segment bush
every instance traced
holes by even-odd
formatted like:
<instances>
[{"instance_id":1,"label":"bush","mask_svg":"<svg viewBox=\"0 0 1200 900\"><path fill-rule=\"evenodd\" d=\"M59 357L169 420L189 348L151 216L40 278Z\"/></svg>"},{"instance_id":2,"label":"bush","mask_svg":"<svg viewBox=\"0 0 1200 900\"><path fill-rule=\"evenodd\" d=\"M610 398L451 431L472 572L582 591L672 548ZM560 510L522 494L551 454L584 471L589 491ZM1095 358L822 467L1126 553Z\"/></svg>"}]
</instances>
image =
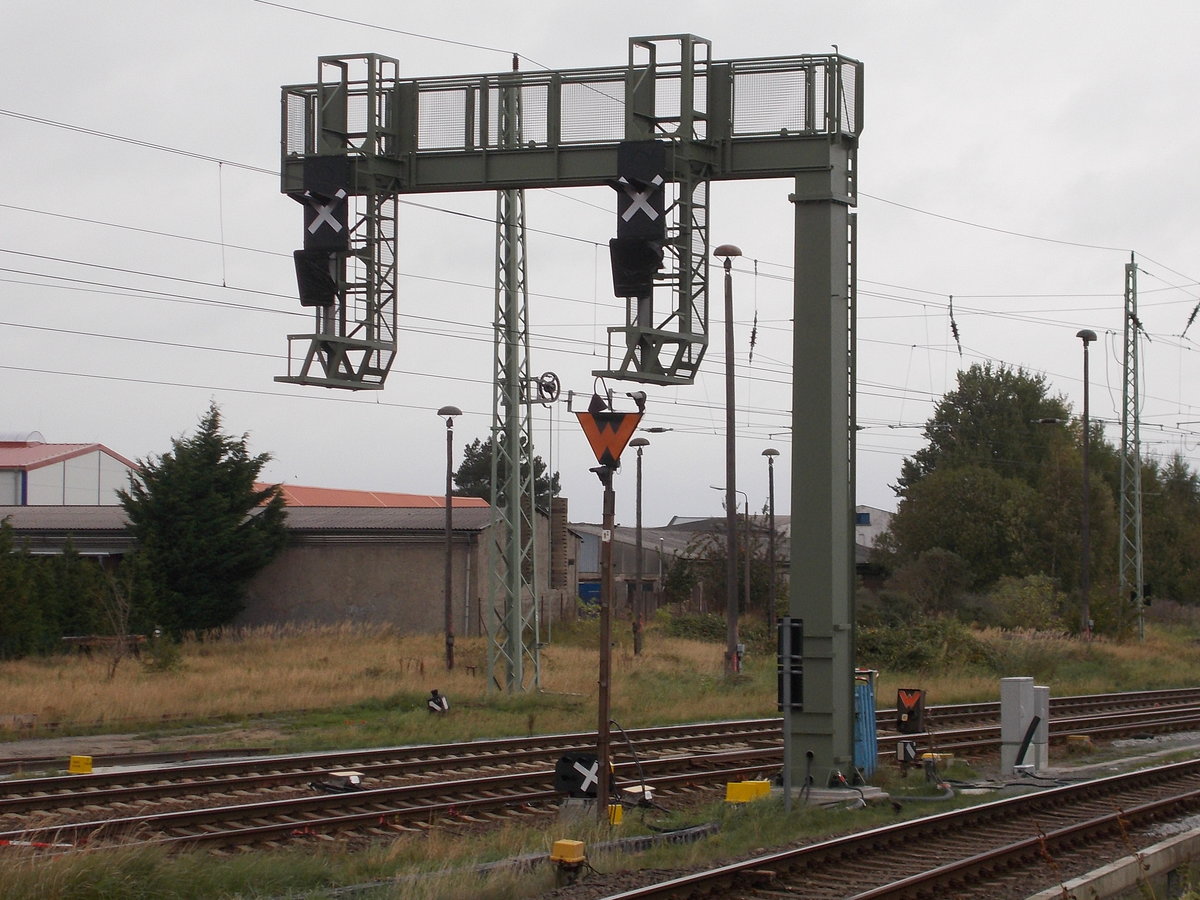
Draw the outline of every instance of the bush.
<instances>
[{"instance_id":1,"label":"bush","mask_svg":"<svg viewBox=\"0 0 1200 900\"><path fill-rule=\"evenodd\" d=\"M993 666L997 661L995 651L976 637L966 625L951 617L930 617L896 626L868 626L857 628L858 664L872 668L911 672L935 671L973 666Z\"/></svg>"},{"instance_id":2,"label":"bush","mask_svg":"<svg viewBox=\"0 0 1200 900\"><path fill-rule=\"evenodd\" d=\"M1052 579L1043 575L1033 575L1022 578L1007 577L1000 580L989 595L987 604L992 622L1001 628L1056 632L1067 631L1067 596L1059 590Z\"/></svg>"},{"instance_id":3,"label":"bush","mask_svg":"<svg viewBox=\"0 0 1200 900\"><path fill-rule=\"evenodd\" d=\"M859 628L893 628L922 620L924 616L921 605L912 599L908 594L886 589L878 594L863 592L856 597L856 622Z\"/></svg>"},{"instance_id":4,"label":"bush","mask_svg":"<svg viewBox=\"0 0 1200 900\"><path fill-rule=\"evenodd\" d=\"M689 614L685 613L666 615L660 614L659 618L665 633L671 637L714 642L724 642L727 634L727 625L725 617L714 614Z\"/></svg>"},{"instance_id":5,"label":"bush","mask_svg":"<svg viewBox=\"0 0 1200 900\"><path fill-rule=\"evenodd\" d=\"M159 673L170 672L176 672L182 669L183 661L181 645L169 636L156 629L154 633L143 650L140 657L143 668L147 671Z\"/></svg>"},{"instance_id":6,"label":"bush","mask_svg":"<svg viewBox=\"0 0 1200 900\"><path fill-rule=\"evenodd\" d=\"M908 596L924 610L931 613L948 612L958 607L971 581L971 574L967 562L955 553L938 547L921 552L916 559L901 566L893 575L889 582L889 586Z\"/></svg>"}]
</instances>

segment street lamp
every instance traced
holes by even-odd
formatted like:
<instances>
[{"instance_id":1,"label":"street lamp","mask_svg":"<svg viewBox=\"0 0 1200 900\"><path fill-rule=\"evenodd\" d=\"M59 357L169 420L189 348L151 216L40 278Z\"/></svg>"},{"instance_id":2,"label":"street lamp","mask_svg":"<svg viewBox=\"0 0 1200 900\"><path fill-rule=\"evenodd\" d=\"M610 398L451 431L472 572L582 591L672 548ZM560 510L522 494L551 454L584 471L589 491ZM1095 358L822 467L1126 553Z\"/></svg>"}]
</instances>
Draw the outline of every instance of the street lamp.
<instances>
[{"instance_id":1,"label":"street lamp","mask_svg":"<svg viewBox=\"0 0 1200 900\"><path fill-rule=\"evenodd\" d=\"M464 414L457 406L444 406L437 411L438 417L446 417L446 470L445 493L445 557L444 580L444 618L446 669L451 671L454 666L454 631L453 627L452 592L452 473L453 418Z\"/></svg>"},{"instance_id":2,"label":"street lamp","mask_svg":"<svg viewBox=\"0 0 1200 900\"><path fill-rule=\"evenodd\" d=\"M1080 580L1081 602L1081 626L1086 640L1091 638L1090 593L1090 545L1089 522L1090 493L1089 474L1089 452L1090 434L1089 411L1089 344L1097 340L1096 332L1088 329L1081 329L1076 336L1082 341L1083 353L1082 479L1081 544L1081 571Z\"/></svg>"},{"instance_id":3,"label":"street lamp","mask_svg":"<svg viewBox=\"0 0 1200 900\"><path fill-rule=\"evenodd\" d=\"M745 567L744 607L749 613L750 605L751 564L750 541L751 532L748 495L743 491L735 489L734 493L742 495L745 505ZM733 578L734 588L734 596L736 596L736 539L733 550L733 555L729 556L727 571L735 573ZM710 485L711 489L722 491L726 488ZM737 649L735 645L735 654Z\"/></svg>"},{"instance_id":4,"label":"street lamp","mask_svg":"<svg viewBox=\"0 0 1200 900\"><path fill-rule=\"evenodd\" d=\"M630 441L628 446L636 448L636 508L635 531L635 591L631 610L632 628L635 655L639 655L642 650L643 641L642 626L644 597L643 592L643 553L642 530L642 465L643 449L650 444L650 440L640 437L636 437Z\"/></svg>"},{"instance_id":5,"label":"street lamp","mask_svg":"<svg viewBox=\"0 0 1200 900\"><path fill-rule=\"evenodd\" d=\"M738 642L737 576L733 566L736 555L736 512L735 461L736 457L733 336L732 259L741 256L743 252L733 244L722 244L713 251L714 256L723 260L724 284L726 411L726 508L727 552L726 595L727 645L725 657L725 674L735 674L739 671Z\"/></svg>"},{"instance_id":6,"label":"street lamp","mask_svg":"<svg viewBox=\"0 0 1200 900\"><path fill-rule=\"evenodd\" d=\"M775 511L774 476L774 458L779 455L779 451L773 448L767 448L760 454L768 459L769 492L768 499L768 540L769 570L769 595L766 613L766 621L769 628L774 623L775 617L775 605L777 598L776 563L776 534Z\"/></svg>"}]
</instances>

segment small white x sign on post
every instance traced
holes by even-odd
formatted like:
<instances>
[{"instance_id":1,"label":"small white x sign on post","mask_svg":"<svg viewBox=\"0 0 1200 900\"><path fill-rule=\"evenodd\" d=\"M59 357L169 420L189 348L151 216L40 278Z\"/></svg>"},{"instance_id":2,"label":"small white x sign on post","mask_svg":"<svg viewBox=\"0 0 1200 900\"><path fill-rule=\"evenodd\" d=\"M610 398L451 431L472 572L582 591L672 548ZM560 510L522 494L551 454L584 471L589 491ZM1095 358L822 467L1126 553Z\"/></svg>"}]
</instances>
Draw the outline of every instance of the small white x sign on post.
<instances>
[{"instance_id":1,"label":"small white x sign on post","mask_svg":"<svg viewBox=\"0 0 1200 900\"><path fill-rule=\"evenodd\" d=\"M580 774L583 778L579 791L585 793L592 789L593 784L598 783L599 761L595 760L590 766L586 766L582 763L578 761L574 762L574 767Z\"/></svg>"},{"instance_id":2,"label":"small white x sign on post","mask_svg":"<svg viewBox=\"0 0 1200 900\"><path fill-rule=\"evenodd\" d=\"M661 175L656 175L644 191L639 191L622 176L618 179L631 202L629 207L621 214L623 221L628 222L640 211L644 212L651 221L659 219L659 214L650 203L650 199L663 184L664 180Z\"/></svg>"},{"instance_id":3,"label":"small white x sign on post","mask_svg":"<svg viewBox=\"0 0 1200 900\"><path fill-rule=\"evenodd\" d=\"M336 219L335 213L338 206L347 196L345 189L339 189L332 200L327 203L323 203L317 198L311 194L306 192L305 196L309 204L316 213L316 217L308 226L309 234L315 234L322 225L327 224L336 233L340 233L344 226Z\"/></svg>"}]
</instances>

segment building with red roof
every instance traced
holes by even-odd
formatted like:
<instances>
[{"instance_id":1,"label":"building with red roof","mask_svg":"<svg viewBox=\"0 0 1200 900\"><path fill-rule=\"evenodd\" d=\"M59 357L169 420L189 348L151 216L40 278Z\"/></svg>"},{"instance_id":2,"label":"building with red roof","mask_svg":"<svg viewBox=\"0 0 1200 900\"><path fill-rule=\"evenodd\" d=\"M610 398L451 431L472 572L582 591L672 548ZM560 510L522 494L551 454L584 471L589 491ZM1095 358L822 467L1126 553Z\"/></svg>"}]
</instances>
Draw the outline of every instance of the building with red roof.
<instances>
[{"instance_id":1,"label":"building with red roof","mask_svg":"<svg viewBox=\"0 0 1200 900\"><path fill-rule=\"evenodd\" d=\"M115 491L127 487L129 474L137 469L136 464L98 443L48 443L38 431L19 434L0 433L0 505L21 506L116 506L119 502Z\"/></svg>"},{"instance_id":2,"label":"building with red roof","mask_svg":"<svg viewBox=\"0 0 1200 900\"><path fill-rule=\"evenodd\" d=\"M447 548L445 496L281 485L287 507L288 547L249 584L245 607L236 625L386 623L415 632L440 632L444 626L444 577ZM98 444L52 444L36 433L0 436L0 519L13 526L18 546L35 554L60 554L68 544L83 556L118 559L133 548L127 518L116 496L138 465ZM484 608L489 595L490 554L495 546L490 503L477 497L452 497L450 550L453 579L453 613L459 635L483 634L486 629ZM544 618L574 617L576 605L575 563L578 542L566 528L564 500L555 527L560 539L550 541L551 517L538 515L538 561Z\"/></svg>"}]
</instances>

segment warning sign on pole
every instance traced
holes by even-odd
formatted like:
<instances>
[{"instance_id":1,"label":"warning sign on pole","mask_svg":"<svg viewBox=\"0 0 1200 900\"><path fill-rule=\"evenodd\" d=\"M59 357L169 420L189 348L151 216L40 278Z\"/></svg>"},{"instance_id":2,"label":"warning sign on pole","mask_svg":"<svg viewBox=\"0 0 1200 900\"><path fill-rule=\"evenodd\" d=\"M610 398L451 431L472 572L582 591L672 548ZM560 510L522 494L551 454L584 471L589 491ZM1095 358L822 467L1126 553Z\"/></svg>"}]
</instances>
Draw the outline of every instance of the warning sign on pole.
<instances>
[{"instance_id":1,"label":"warning sign on pole","mask_svg":"<svg viewBox=\"0 0 1200 900\"><path fill-rule=\"evenodd\" d=\"M613 468L617 467L621 454L638 426L643 413L593 412L575 412L597 460L601 465Z\"/></svg>"}]
</instances>

